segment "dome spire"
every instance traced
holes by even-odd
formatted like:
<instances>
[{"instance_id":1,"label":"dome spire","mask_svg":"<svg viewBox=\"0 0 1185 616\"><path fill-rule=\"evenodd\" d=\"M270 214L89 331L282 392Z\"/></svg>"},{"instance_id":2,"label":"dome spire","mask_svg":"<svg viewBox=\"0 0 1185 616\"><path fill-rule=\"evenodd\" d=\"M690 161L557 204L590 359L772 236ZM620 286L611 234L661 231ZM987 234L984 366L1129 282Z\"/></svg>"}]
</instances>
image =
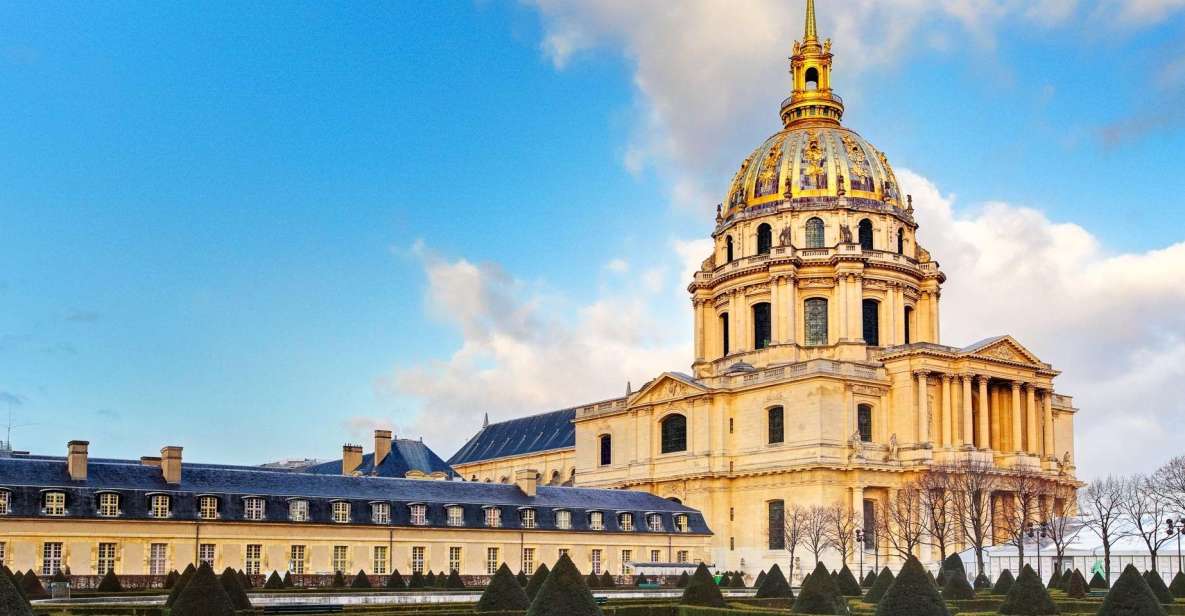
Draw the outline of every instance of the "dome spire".
<instances>
[{"instance_id":1,"label":"dome spire","mask_svg":"<svg viewBox=\"0 0 1185 616\"><path fill-rule=\"evenodd\" d=\"M806 17L804 38L804 42L817 40L817 31L815 5L814 0L807 0L806 5Z\"/></svg>"},{"instance_id":2,"label":"dome spire","mask_svg":"<svg viewBox=\"0 0 1185 616\"><path fill-rule=\"evenodd\" d=\"M782 104L780 114L785 127L811 125L839 125L844 109L842 99L831 90L830 75L832 65L831 42L829 38L820 45L818 37L814 0L807 0L803 41L795 41L791 58L792 94Z\"/></svg>"}]
</instances>

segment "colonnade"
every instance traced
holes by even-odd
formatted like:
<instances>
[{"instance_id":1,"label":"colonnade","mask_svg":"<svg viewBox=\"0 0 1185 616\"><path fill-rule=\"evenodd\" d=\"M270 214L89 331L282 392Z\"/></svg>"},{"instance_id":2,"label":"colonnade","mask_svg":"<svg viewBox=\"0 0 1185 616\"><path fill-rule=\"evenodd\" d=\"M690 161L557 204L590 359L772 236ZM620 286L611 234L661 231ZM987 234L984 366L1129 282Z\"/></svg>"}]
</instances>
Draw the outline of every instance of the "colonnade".
<instances>
[{"instance_id":1,"label":"colonnade","mask_svg":"<svg viewBox=\"0 0 1185 616\"><path fill-rule=\"evenodd\" d=\"M933 442L940 449L974 449L1035 455L1047 459L1056 455L1052 402L1053 390L1047 385L966 373L955 374L918 370L913 373L916 379L916 398L918 422L918 443ZM934 410L929 408L929 392L931 379L937 379L940 387Z\"/></svg>"}]
</instances>

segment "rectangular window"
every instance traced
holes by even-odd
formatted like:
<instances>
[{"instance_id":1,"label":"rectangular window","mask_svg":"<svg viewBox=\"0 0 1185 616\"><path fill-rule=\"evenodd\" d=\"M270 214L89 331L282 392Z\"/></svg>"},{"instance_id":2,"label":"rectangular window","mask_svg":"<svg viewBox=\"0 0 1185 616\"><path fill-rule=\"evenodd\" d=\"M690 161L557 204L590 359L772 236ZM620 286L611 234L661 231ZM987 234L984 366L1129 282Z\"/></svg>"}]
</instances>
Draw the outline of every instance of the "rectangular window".
<instances>
[{"instance_id":1,"label":"rectangular window","mask_svg":"<svg viewBox=\"0 0 1185 616\"><path fill-rule=\"evenodd\" d=\"M464 511L463 507L457 506L448 507L447 525L455 527L459 527L464 525L464 520L463 515Z\"/></svg>"},{"instance_id":2,"label":"rectangular window","mask_svg":"<svg viewBox=\"0 0 1185 616\"><path fill-rule=\"evenodd\" d=\"M529 575L533 573L535 568L534 564L535 558L535 548L528 548L524 547L522 550L522 571L526 572Z\"/></svg>"},{"instance_id":3,"label":"rectangular window","mask_svg":"<svg viewBox=\"0 0 1185 616\"><path fill-rule=\"evenodd\" d=\"M768 436L768 444L778 444L784 442L784 411L782 406L775 406L767 410Z\"/></svg>"},{"instance_id":4,"label":"rectangular window","mask_svg":"<svg viewBox=\"0 0 1185 616\"><path fill-rule=\"evenodd\" d=\"M218 501L217 497L211 496L202 496L199 500L199 518L206 520L213 520L218 518Z\"/></svg>"},{"instance_id":5,"label":"rectangular window","mask_svg":"<svg viewBox=\"0 0 1185 616\"><path fill-rule=\"evenodd\" d=\"M373 559L372 572L379 575L383 575L387 574L388 553L388 546L375 546L373 552Z\"/></svg>"},{"instance_id":6,"label":"rectangular window","mask_svg":"<svg viewBox=\"0 0 1185 616\"><path fill-rule=\"evenodd\" d=\"M567 548L559 548L557 553L557 557L561 557L569 554L570 550Z\"/></svg>"},{"instance_id":7,"label":"rectangular window","mask_svg":"<svg viewBox=\"0 0 1185 616\"><path fill-rule=\"evenodd\" d=\"M603 530L604 526L603 521L603 512L594 511L589 513L589 525L591 530Z\"/></svg>"},{"instance_id":8,"label":"rectangular window","mask_svg":"<svg viewBox=\"0 0 1185 616\"><path fill-rule=\"evenodd\" d=\"M633 516L631 513L622 513L619 517L619 526L621 531L634 531Z\"/></svg>"},{"instance_id":9,"label":"rectangular window","mask_svg":"<svg viewBox=\"0 0 1185 616\"><path fill-rule=\"evenodd\" d=\"M767 507L768 519L768 549L773 550L781 550L785 548L785 514L784 501L780 500L768 501Z\"/></svg>"},{"instance_id":10,"label":"rectangular window","mask_svg":"<svg viewBox=\"0 0 1185 616\"><path fill-rule=\"evenodd\" d=\"M167 575L167 544L159 543L152 543L149 549L149 575Z\"/></svg>"},{"instance_id":11,"label":"rectangular window","mask_svg":"<svg viewBox=\"0 0 1185 616\"><path fill-rule=\"evenodd\" d=\"M150 497L150 505L149 516L156 518L165 518L169 517L170 510L169 505L169 497L166 495L154 495Z\"/></svg>"},{"instance_id":12,"label":"rectangular window","mask_svg":"<svg viewBox=\"0 0 1185 616\"><path fill-rule=\"evenodd\" d=\"M863 500L863 508L864 550L874 550L877 542L876 535L877 522L876 507L876 502L872 500Z\"/></svg>"},{"instance_id":13,"label":"rectangular window","mask_svg":"<svg viewBox=\"0 0 1185 616\"><path fill-rule=\"evenodd\" d=\"M262 568L261 564L262 558L262 544L248 544L245 549L245 555L244 572L248 575L260 575Z\"/></svg>"},{"instance_id":14,"label":"rectangular window","mask_svg":"<svg viewBox=\"0 0 1185 616\"><path fill-rule=\"evenodd\" d=\"M809 346L822 346L829 344L828 321L828 303L826 299L820 298L811 298L804 301L805 343Z\"/></svg>"},{"instance_id":15,"label":"rectangular window","mask_svg":"<svg viewBox=\"0 0 1185 616\"><path fill-rule=\"evenodd\" d=\"M459 573L461 570L462 548L458 546L450 546L448 554L449 572L456 571Z\"/></svg>"},{"instance_id":16,"label":"rectangular window","mask_svg":"<svg viewBox=\"0 0 1185 616\"><path fill-rule=\"evenodd\" d=\"M631 575L632 557L632 550L621 550L621 575Z\"/></svg>"},{"instance_id":17,"label":"rectangular window","mask_svg":"<svg viewBox=\"0 0 1185 616\"><path fill-rule=\"evenodd\" d=\"M660 550L650 550L650 562L656 563L660 562L661 554Z\"/></svg>"},{"instance_id":18,"label":"rectangular window","mask_svg":"<svg viewBox=\"0 0 1185 616\"><path fill-rule=\"evenodd\" d=\"M0 542L0 567L7 565L6 564L6 557L7 553L6 549L7 545L5 542Z\"/></svg>"},{"instance_id":19,"label":"rectangular window","mask_svg":"<svg viewBox=\"0 0 1185 616\"><path fill-rule=\"evenodd\" d=\"M754 344L754 349L759 350L767 348L771 342L771 305L768 303L760 303L753 306L752 309Z\"/></svg>"},{"instance_id":20,"label":"rectangular window","mask_svg":"<svg viewBox=\"0 0 1185 616\"><path fill-rule=\"evenodd\" d=\"M308 509L308 502L304 500L293 500L289 502L289 515L290 521L297 522L303 522L309 520Z\"/></svg>"},{"instance_id":21,"label":"rectangular window","mask_svg":"<svg viewBox=\"0 0 1185 616\"><path fill-rule=\"evenodd\" d=\"M520 520L522 528L528 529L532 529L536 528L536 513L534 509L524 509L520 511Z\"/></svg>"},{"instance_id":22,"label":"rectangular window","mask_svg":"<svg viewBox=\"0 0 1185 616\"><path fill-rule=\"evenodd\" d=\"M372 519L375 524L390 524L390 505L387 503L374 503L372 506Z\"/></svg>"},{"instance_id":23,"label":"rectangular window","mask_svg":"<svg viewBox=\"0 0 1185 616\"><path fill-rule=\"evenodd\" d=\"M292 545L290 549L289 571L294 574L303 574L305 570L305 563L306 545Z\"/></svg>"},{"instance_id":24,"label":"rectangular window","mask_svg":"<svg viewBox=\"0 0 1185 616\"><path fill-rule=\"evenodd\" d=\"M730 336L729 317L728 313L721 314L719 319L722 336L722 356L727 356L730 352Z\"/></svg>"},{"instance_id":25,"label":"rectangular window","mask_svg":"<svg viewBox=\"0 0 1185 616\"><path fill-rule=\"evenodd\" d=\"M571 529L571 512L566 510L559 510L555 512L556 527L559 529Z\"/></svg>"},{"instance_id":26,"label":"rectangular window","mask_svg":"<svg viewBox=\"0 0 1185 616\"><path fill-rule=\"evenodd\" d=\"M412 573L423 573L425 569L425 548L421 546L415 546L411 548L411 567Z\"/></svg>"},{"instance_id":27,"label":"rectangular window","mask_svg":"<svg viewBox=\"0 0 1185 616\"><path fill-rule=\"evenodd\" d=\"M602 549L593 549L591 552L590 559L592 567L592 572L596 575L600 575L602 572L601 568L602 564Z\"/></svg>"},{"instance_id":28,"label":"rectangular window","mask_svg":"<svg viewBox=\"0 0 1185 616\"><path fill-rule=\"evenodd\" d=\"M116 555L116 543L99 543L97 553L96 574L102 576L115 569Z\"/></svg>"},{"instance_id":29,"label":"rectangular window","mask_svg":"<svg viewBox=\"0 0 1185 616\"><path fill-rule=\"evenodd\" d=\"M11 493L5 490L0 490L0 515L6 515L10 513L10 505Z\"/></svg>"},{"instance_id":30,"label":"rectangular window","mask_svg":"<svg viewBox=\"0 0 1185 616\"><path fill-rule=\"evenodd\" d=\"M494 528L501 527L501 510L497 508L491 507L485 509L485 523L487 527Z\"/></svg>"},{"instance_id":31,"label":"rectangular window","mask_svg":"<svg viewBox=\"0 0 1185 616\"><path fill-rule=\"evenodd\" d=\"M600 453L600 466L606 466L611 465L612 461L612 437L609 435L603 435L599 437Z\"/></svg>"},{"instance_id":32,"label":"rectangular window","mask_svg":"<svg viewBox=\"0 0 1185 616\"><path fill-rule=\"evenodd\" d=\"M120 515L119 504L119 495L114 493L100 493L98 496L98 515L104 517L116 517Z\"/></svg>"},{"instance_id":33,"label":"rectangular window","mask_svg":"<svg viewBox=\"0 0 1185 616\"><path fill-rule=\"evenodd\" d=\"M676 552L676 563L689 563L689 552L686 550L680 550Z\"/></svg>"},{"instance_id":34,"label":"rectangular window","mask_svg":"<svg viewBox=\"0 0 1185 616\"><path fill-rule=\"evenodd\" d=\"M65 494L61 492L47 492L44 496L44 502L43 513L48 516L64 516L66 512L65 505Z\"/></svg>"},{"instance_id":35,"label":"rectangular window","mask_svg":"<svg viewBox=\"0 0 1185 616\"><path fill-rule=\"evenodd\" d=\"M214 567L215 555L215 544L200 544L198 555L199 563L203 563L207 564L212 568Z\"/></svg>"},{"instance_id":36,"label":"rectangular window","mask_svg":"<svg viewBox=\"0 0 1185 616\"><path fill-rule=\"evenodd\" d=\"M350 520L350 503L342 501L336 501L331 504L331 518L334 523L348 523Z\"/></svg>"},{"instance_id":37,"label":"rectangular window","mask_svg":"<svg viewBox=\"0 0 1185 616\"><path fill-rule=\"evenodd\" d=\"M494 575L497 571L500 565L499 554L499 548L491 547L487 548L486 567L486 571L487 575Z\"/></svg>"},{"instance_id":38,"label":"rectangular window","mask_svg":"<svg viewBox=\"0 0 1185 616\"><path fill-rule=\"evenodd\" d=\"M347 572L349 568L348 555L348 546L337 545L333 546L332 559L332 568L335 573L339 572L343 573Z\"/></svg>"},{"instance_id":39,"label":"rectangular window","mask_svg":"<svg viewBox=\"0 0 1185 616\"><path fill-rule=\"evenodd\" d=\"M678 514L674 516L675 527L677 532L684 533L690 532L689 519L687 515L683 514Z\"/></svg>"},{"instance_id":40,"label":"rectangular window","mask_svg":"<svg viewBox=\"0 0 1185 616\"><path fill-rule=\"evenodd\" d=\"M661 514L655 513L647 514L647 525L650 532L663 532L665 529Z\"/></svg>"},{"instance_id":41,"label":"rectangular window","mask_svg":"<svg viewBox=\"0 0 1185 616\"><path fill-rule=\"evenodd\" d=\"M412 525L427 525L427 506L422 504L415 504L410 506L410 520Z\"/></svg>"},{"instance_id":42,"label":"rectangular window","mask_svg":"<svg viewBox=\"0 0 1185 616\"><path fill-rule=\"evenodd\" d=\"M57 574L61 569L62 564L63 544L59 542L48 542L43 545L43 560L41 572L42 576L51 576Z\"/></svg>"},{"instance_id":43,"label":"rectangular window","mask_svg":"<svg viewBox=\"0 0 1185 616\"><path fill-rule=\"evenodd\" d=\"M245 519L255 521L259 521L264 519L264 500L261 498L252 497L245 499L244 514Z\"/></svg>"}]
</instances>

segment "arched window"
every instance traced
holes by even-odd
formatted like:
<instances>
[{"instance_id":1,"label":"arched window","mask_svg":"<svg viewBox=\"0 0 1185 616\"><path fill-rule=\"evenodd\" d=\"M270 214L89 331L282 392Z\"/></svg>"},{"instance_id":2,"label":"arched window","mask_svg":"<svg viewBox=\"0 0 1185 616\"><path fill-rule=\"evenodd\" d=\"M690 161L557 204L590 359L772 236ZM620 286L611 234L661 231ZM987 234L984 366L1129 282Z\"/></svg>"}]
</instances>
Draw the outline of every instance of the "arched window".
<instances>
[{"instance_id":1,"label":"arched window","mask_svg":"<svg viewBox=\"0 0 1185 616\"><path fill-rule=\"evenodd\" d=\"M730 330L729 313L722 313L720 316L721 338L722 344L722 356L727 356L730 352Z\"/></svg>"},{"instance_id":2,"label":"arched window","mask_svg":"<svg viewBox=\"0 0 1185 616\"><path fill-rule=\"evenodd\" d=\"M686 417L682 415L676 414L664 419L661 424L661 453L683 452L687 450Z\"/></svg>"},{"instance_id":3,"label":"arched window","mask_svg":"<svg viewBox=\"0 0 1185 616\"><path fill-rule=\"evenodd\" d=\"M826 299L820 298L811 298L804 301L805 339L805 344L809 346L816 346L827 345L829 341L828 322L828 303Z\"/></svg>"},{"instance_id":4,"label":"arched window","mask_svg":"<svg viewBox=\"0 0 1185 616\"><path fill-rule=\"evenodd\" d=\"M764 223L759 226L757 232L757 252L762 255L770 253L772 246L772 227L768 224Z\"/></svg>"},{"instance_id":5,"label":"arched window","mask_svg":"<svg viewBox=\"0 0 1185 616\"><path fill-rule=\"evenodd\" d=\"M783 500L772 500L767 503L768 523L768 548L771 550L781 550L785 548L785 508Z\"/></svg>"},{"instance_id":6,"label":"arched window","mask_svg":"<svg viewBox=\"0 0 1185 616\"><path fill-rule=\"evenodd\" d=\"M771 341L771 305L768 303L759 303L752 306L754 350L758 350L763 349L768 347Z\"/></svg>"},{"instance_id":7,"label":"arched window","mask_svg":"<svg viewBox=\"0 0 1185 616\"><path fill-rule=\"evenodd\" d=\"M559 486L562 482L562 477L559 470L553 470L549 483L549 485L555 486Z\"/></svg>"},{"instance_id":8,"label":"arched window","mask_svg":"<svg viewBox=\"0 0 1185 616\"><path fill-rule=\"evenodd\" d=\"M909 344L913 342L911 333L914 308L907 306L904 309L904 343Z\"/></svg>"},{"instance_id":9,"label":"arched window","mask_svg":"<svg viewBox=\"0 0 1185 616\"><path fill-rule=\"evenodd\" d=\"M805 84L807 90L817 90L819 85L819 73L817 68L813 67L807 69L805 76Z\"/></svg>"},{"instance_id":10,"label":"arched window","mask_svg":"<svg viewBox=\"0 0 1185 616\"><path fill-rule=\"evenodd\" d=\"M677 497L671 497L666 498L669 501L678 504L682 504L682 500Z\"/></svg>"},{"instance_id":11,"label":"arched window","mask_svg":"<svg viewBox=\"0 0 1185 616\"><path fill-rule=\"evenodd\" d=\"M863 338L866 344L870 346L879 346L879 314L880 302L874 299L863 299L862 304Z\"/></svg>"},{"instance_id":12,"label":"arched window","mask_svg":"<svg viewBox=\"0 0 1185 616\"><path fill-rule=\"evenodd\" d=\"M873 250L873 227L871 221L868 219L862 219L858 225L858 239L862 250Z\"/></svg>"},{"instance_id":13,"label":"arched window","mask_svg":"<svg viewBox=\"0 0 1185 616\"><path fill-rule=\"evenodd\" d=\"M606 466L612 464L612 437L607 434L599 436L599 450L600 466Z\"/></svg>"},{"instance_id":14,"label":"arched window","mask_svg":"<svg viewBox=\"0 0 1185 616\"><path fill-rule=\"evenodd\" d=\"M860 404L857 408L857 425L861 441L866 442L871 442L873 437L873 430L872 407L867 404Z\"/></svg>"},{"instance_id":15,"label":"arched window","mask_svg":"<svg viewBox=\"0 0 1185 616\"><path fill-rule=\"evenodd\" d=\"M874 550L877 544L876 537L877 520L876 511L876 502L872 500L863 500L863 506L864 550Z\"/></svg>"},{"instance_id":16,"label":"arched window","mask_svg":"<svg viewBox=\"0 0 1185 616\"><path fill-rule=\"evenodd\" d=\"M905 240L903 228L899 228L897 232L897 252L900 256L905 254L904 245Z\"/></svg>"},{"instance_id":17,"label":"arched window","mask_svg":"<svg viewBox=\"0 0 1185 616\"><path fill-rule=\"evenodd\" d=\"M776 444L784 442L784 411L782 406L775 406L768 409L767 414L767 422L768 444Z\"/></svg>"},{"instance_id":18,"label":"arched window","mask_svg":"<svg viewBox=\"0 0 1185 616\"><path fill-rule=\"evenodd\" d=\"M819 218L815 217L810 219L806 222L806 248L821 248L825 245L824 222Z\"/></svg>"},{"instance_id":19,"label":"arched window","mask_svg":"<svg viewBox=\"0 0 1185 616\"><path fill-rule=\"evenodd\" d=\"M731 236L726 236L725 243L726 253L725 263L731 262L734 258L734 249L733 240Z\"/></svg>"}]
</instances>

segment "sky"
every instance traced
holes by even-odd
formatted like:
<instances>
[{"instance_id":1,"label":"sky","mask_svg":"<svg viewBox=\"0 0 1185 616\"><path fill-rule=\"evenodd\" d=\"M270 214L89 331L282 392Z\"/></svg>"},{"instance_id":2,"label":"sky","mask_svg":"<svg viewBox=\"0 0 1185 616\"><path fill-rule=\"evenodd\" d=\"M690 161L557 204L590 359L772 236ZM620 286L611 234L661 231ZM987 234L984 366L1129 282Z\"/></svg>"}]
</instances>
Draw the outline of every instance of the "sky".
<instances>
[{"instance_id":1,"label":"sky","mask_svg":"<svg viewBox=\"0 0 1185 616\"><path fill-rule=\"evenodd\" d=\"M616 1L260 3L17 3L0 1L0 424L12 416L14 448L61 455L69 439L87 439L95 457L137 457L182 444L187 460L253 464L291 457L337 458L342 442L367 442L376 426L424 441L446 459L479 428L485 414L496 420L618 396L666 370L688 370L691 360L689 274L708 255L714 211L741 159L780 127L777 104L789 93L786 56L802 28L802 1ZM1006 332L1063 372L1054 385L1076 399L1079 475L1148 471L1185 450L1185 406L1178 387L1185 377L1185 141L1185 0L819 1L819 30L834 41L834 85L848 106L844 122L886 153L918 209L921 239L949 276L943 295L943 343L959 345Z\"/></svg>"}]
</instances>

